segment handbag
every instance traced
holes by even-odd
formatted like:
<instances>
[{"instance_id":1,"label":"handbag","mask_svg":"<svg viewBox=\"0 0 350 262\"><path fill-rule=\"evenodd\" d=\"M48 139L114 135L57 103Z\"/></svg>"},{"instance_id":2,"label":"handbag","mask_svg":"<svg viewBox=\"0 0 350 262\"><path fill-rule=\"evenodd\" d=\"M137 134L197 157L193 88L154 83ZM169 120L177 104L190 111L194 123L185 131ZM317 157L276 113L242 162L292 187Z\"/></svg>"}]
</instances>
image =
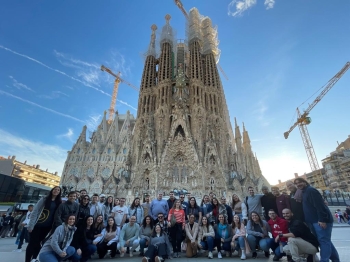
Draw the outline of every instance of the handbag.
<instances>
[{"instance_id":1,"label":"handbag","mask_svg":"<svg viewBox=\"0 0 350 262\"><path fill-rule=\"evenodd\" d=\"M176 224L176 218L173 212L171 215L170 223L172 227Z\"/></svg>"},{"instance_id":2,"label":"handbag","mask_svg":"<svg viewBox=\"0 0 350 262\"><path fill-rule=\"evenodd\" d=\"M182 251L186 251L187 249L187 245L186 241L182 241L181 244L181 249Z\"/></svg>"}]
</instances>

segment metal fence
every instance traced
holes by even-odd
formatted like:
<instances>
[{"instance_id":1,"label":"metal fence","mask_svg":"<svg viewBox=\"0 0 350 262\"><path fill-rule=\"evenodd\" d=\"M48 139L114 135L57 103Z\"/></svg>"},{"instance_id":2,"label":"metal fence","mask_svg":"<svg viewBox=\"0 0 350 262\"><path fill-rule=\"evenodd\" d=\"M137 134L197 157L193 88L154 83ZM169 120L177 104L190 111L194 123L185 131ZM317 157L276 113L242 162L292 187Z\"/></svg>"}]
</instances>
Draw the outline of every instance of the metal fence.
<instances>
[{"instance_id":1,"label":"metal fence","mask_svg":"<svg viewBox=\"0 0 350 262\"><path fill-rule=\"evenodd\" d=\"M328 206L345 206L350 205L350 193L324 193L323 196L324 200L328 202Z\"/></svg>"}]
</instances>

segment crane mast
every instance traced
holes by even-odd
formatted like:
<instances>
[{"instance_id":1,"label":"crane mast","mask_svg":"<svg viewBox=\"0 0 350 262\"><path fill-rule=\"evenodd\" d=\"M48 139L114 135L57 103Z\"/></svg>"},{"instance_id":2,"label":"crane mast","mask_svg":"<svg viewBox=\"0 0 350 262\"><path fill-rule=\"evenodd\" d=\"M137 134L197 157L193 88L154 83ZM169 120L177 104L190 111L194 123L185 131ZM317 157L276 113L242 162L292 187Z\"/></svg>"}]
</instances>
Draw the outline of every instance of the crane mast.
<instances>
[{"instance_id":1,"label":"crane mast","mask_svg":"<svg viewBox=\"0 0 350 262\"><path fill-rule=\"evenodd\" d=\"M297 119L296 121L284 135L286 140L297 125L298 126L302 139L311 169L315 176L313 181L309 181L314 183L315 187L322 189L326 188L325 184L317 159L312 143L307 127L307 125L311 123L311 119L308 116L310 112L321 100L336 83L346 72L350 67L350 62L347 62L343 67L334 77L329 80L321 92L303 113L301 115L299 108L297 108Z\"/></svg>"},{"instance_id":2,"label":"crane mast","mask_svg":"<svg viewBox=\"0 0 350 262\"><path fill-rule=\"evenodd\" d=\"M116 102L118 93L119 85L119 84L123 82L124 83L136 90L138 91L140 90L128 82L124 80L120 77L121 75L120 71L116 74L114 73L108 68L103 65L101 67L101 71L104 71L115 77L114 86L113 90L112 97L109 109L109 116L108 121L110 124L113 120L113 116L115 111Z\"/></svg>"}]
</instances>

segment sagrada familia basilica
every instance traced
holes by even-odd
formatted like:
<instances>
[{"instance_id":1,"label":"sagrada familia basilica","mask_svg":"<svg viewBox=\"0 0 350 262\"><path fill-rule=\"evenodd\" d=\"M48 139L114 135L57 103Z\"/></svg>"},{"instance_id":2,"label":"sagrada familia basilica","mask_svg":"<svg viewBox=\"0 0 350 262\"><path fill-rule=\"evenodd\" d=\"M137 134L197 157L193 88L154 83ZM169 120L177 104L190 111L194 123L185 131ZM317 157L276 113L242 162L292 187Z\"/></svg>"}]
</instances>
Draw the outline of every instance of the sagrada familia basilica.
<instances>
[{"instance_id":1,"label":"sagrada familia basilica","mask_svg":"<svg viewBox=\"0 0 350 262\"><path fill-rule=\"evenodd\" d=\"M91 193L102 193L132 199L136 196L142 197L146 193L155 196L157 191L168 192L175 189L188 191L198 197L202 197L204 193L215 192L217 196L223 195L229 197L234 193L242 196L247 194L247 187L252 186L259 192L263 184L269 186L260 169L258 159L252 150L249 136L244 125L242 134L235 118L234 132L231 124L223 88L218 71L217 64L220 54L218 47L217 32L210 18L201 16L196 8L192 8L189 13L187 28L187 36L185 41L177 41L170 23L170 15L165 16L166 22L161 31L159 40L156 39L157 26L152 24L152 34L144 66L139 96L137 118L128 112L121 116L116 111L114 121L108 121L105 113L101 123L88 142L86 138L87 127L84 126L81 134L68 155L65 163L60 185L77 190L86 189ZM160 55L156 53L156 44L160 44Z\"/></svg>"}]
</instances>

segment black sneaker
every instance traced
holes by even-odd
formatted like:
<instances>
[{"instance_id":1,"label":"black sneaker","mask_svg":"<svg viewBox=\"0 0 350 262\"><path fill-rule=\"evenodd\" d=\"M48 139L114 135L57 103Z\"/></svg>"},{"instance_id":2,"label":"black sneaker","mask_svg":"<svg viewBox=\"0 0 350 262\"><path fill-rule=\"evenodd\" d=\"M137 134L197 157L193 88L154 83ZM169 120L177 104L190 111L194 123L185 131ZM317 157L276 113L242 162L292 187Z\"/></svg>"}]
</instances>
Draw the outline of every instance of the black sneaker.
<instances>
[{"instance_id":1,"label":"black sneaker","mask_svg":"<svg viewBox=\"0 0 350 262\"><path fill-rule=\"evenodd\" d=\"M270 252L268 251L264 251L265 256L267 259L270 255Z\"/></svg>"},{"instance_id":2,"label":"black sneaker","mask_svg":"<svg viewBox=\"0 0 350 262\"><path fill-rule=\"evenodd\" d=\"M143 257L144 256L144 252L140 252L139 255L139 256Z\"/></svg>"},{"instance_id":3,"label":"black sneaker","mask_svg":"<svg viewBox=\"0 0 350 262\"><path fill-rule=\"evenodd\" d=\"M307 256L307 262L313 262L314 260L314 256L310 254Z\"/></svg>"},{"instance_id":4,"label":"black sneaker","mask_svg":"<svg viewBox=\"0 0 350 262\"><path fill-rule=\"evenodd\" d=\"M281 259L279 257L275 255L273 258L273 261L279 261Z\"/></svg>"},{"instance_id":5,"label":"black sneaker","mask_svg":"<svg viewBox=\"0 0 350 262\"><path fill-rule=\"evenodd\" d=\"M253 252L252 254L252 258L255 259L257 258L257 252Z\"/></svg>"}]
</instances>

